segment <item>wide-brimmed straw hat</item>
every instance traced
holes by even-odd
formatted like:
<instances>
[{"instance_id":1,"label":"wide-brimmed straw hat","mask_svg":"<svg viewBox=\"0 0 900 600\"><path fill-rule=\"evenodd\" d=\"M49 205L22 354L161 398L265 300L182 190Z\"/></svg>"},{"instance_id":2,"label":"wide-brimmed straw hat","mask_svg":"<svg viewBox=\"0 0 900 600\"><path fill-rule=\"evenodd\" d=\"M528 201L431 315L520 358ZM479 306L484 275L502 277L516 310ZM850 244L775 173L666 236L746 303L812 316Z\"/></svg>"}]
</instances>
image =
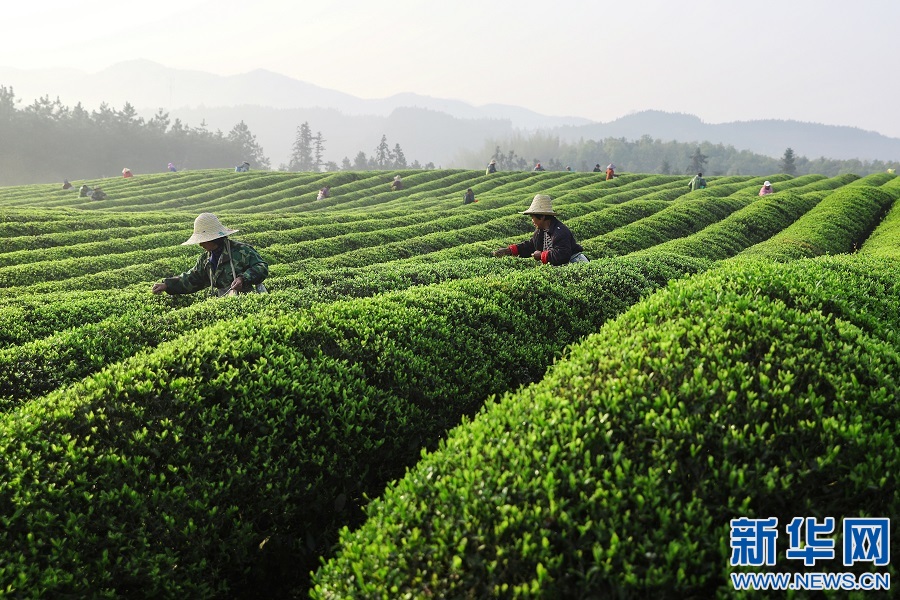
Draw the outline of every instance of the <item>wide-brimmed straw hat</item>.
<instances>
[{"instance_id":1,"label":"wide-brimmed straw hat","mask_svg":"<svg viewBox=\"0 0 900 600\"><path fill-rule=\"evenodd\" d=\"M202 213L194 220L194 226L193 235L180 245L189 245L212 241L232 234L239 231L224 227L216 216L211 213Z\"/></svg>"},{"instance_id":2,"label":"wide-brimmed straw hat","mask_svg":"<svg viewBox=\"0 0 900 600\"><path fill-rule=\"evenodd\" d=\"M532 215L554 215L558 214L553 210L551 203L551 198L549 195L541 194L536 194L533 199L530 207L521 214Z\"/></svg>"}]
</instances>

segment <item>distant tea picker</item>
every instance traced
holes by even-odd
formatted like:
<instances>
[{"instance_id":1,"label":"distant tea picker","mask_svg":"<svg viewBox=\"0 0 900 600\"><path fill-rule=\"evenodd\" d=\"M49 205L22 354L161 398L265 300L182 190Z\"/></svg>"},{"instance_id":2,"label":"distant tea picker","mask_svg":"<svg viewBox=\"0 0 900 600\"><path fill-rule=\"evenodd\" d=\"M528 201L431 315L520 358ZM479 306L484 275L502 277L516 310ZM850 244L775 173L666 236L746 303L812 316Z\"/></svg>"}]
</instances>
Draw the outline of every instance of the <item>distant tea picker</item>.
<instances>
[{"instance_id":1,"label":"distant tea picker","mask_svg":"<svg viewBox=\"0 0 900 600\"><path fill-rule=\"evenodd\" d=\"M162 282L155 283L151 289L152 293L185 294L195 293L208 287L212 296L224 296L250 292L265 293L266 289L262 282L268 275L268 266L253 247L242 242L229 240L229 235L239 232L225 227L213 213L202 213L195 219L193 235L181 245L198 244L205 252L198 257L197 261L192 269L177 276L165 278Z\"/></svg>"}]
</instances>

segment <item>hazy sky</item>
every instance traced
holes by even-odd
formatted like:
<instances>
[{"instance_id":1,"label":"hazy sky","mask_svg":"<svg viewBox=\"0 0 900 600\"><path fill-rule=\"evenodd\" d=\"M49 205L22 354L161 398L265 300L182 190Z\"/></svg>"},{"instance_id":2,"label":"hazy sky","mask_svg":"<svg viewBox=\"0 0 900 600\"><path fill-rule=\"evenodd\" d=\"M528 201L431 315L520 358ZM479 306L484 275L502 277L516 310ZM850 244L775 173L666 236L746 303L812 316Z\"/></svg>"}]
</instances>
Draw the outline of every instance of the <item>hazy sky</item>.
<instances>
[{"instance_id":1,"label":"hazy sky","mask_svg":"<svg viewBox=\"0 0 900 600\"><path fill-rule=\"evenodd\" d=\"M261 68L365 98L380 98L403 92L462 100L475 105L498 103L518 105L549 115L574 115L605 122L635 111L653 109L694 114L709 123L764 118L792 119L864 128L900 138L900 35L900 0L757 0L753 1L709 0L575 0L558 2L459 0L444 3L408 0L291 2L287 0L190 0L143 2L95 0L43 0L4 3L0 47L0 65L19 68L76 67L92 73L120 61L143 58L171 67L231 75Z\"/></svg>"}]
</instances>

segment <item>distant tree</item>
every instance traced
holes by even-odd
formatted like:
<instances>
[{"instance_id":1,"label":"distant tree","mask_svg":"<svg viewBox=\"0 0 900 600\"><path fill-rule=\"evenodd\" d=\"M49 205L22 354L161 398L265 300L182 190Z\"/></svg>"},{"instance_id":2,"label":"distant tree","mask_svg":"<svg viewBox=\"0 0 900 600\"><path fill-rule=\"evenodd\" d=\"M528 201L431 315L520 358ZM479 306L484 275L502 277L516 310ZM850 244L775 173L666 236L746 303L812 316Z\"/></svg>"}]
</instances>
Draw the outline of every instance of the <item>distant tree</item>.
<instances>
[{"instance_id":1,"label":"distant tree","mask_svg":"<svg viewBox=\"0 0 900 600\"><path fill-rule=\"evenodd\" d=\"M392 167L395 169L403 169L407 168L407 161L403 152L398 142L391 153L391 157Z\"/></svg>"},{"instance_id":2,"label":"distant tree","mask_svg":"<svg viewBox=\"0 0 900 600\"><path fill-rule=\"evenodd\" d=\"M505 158L501 156L498 160L498 163L501 163L504 169L511 170L515 168L517 155L513 149L510 149L506 154Z\"/></svg>"},{"instance_id":3,"label":"distant tree","mask_svg":"<svg viewBox=\"0 0 900 600\"><path fill-rule=\"evenodd\" d=\"M270 164L269 159L264 155L263 148L257 143L255 135L250 132L249 127L242 121L234 126L227 136L227 141L235 145L240 150L240 157L235 158L234 161L245 160L249 161L255 168L270 169Z\"/></svg>"},{"instance_id":4,"label":"distant tree","mask_svg":"<svg viewBox=\"0 0 900 600\"><path fill-rule=\"evenodd\" d=\"M47 95L45 95L36 100L30 105L25 108L25 114L42 119L51 120L59 120L68 114L68 108L62 105L58 97L55 101L51 101Z\"/></svg>"},{"instance_id":5,"label":"distant tree","mask_svg":"<svg viewBox=\"0 0 900 600\"><path fill-rule=\"evenodd\" d=\"M383 134L380 142L375 151L373 158L374 167L377 169L388 169L391 164L391 153L385 133Z\"/></svg>"},{"instance_id":6,"label":"distant tree","mask_svg":"<svg viewBox=\"0 0 900 600\"><path fill-rule=\"evenodd\" d=\"M144 119L139 116L134 106L127 102L126 102L120 111L115 111L116 119L118 123L126 128L132 128L136 126L140 126L144 124Z\"/></svg>"},{"instance_id":7,"label":"distant tree","mask_svg":"<svg viewBox=\"0 0 900 600\"><path fill-rule=\"evenodd\" d=\"M414 169L422 169L422 167L418 160L416 158L409 166L409 168Z\"/></svg>"},{"instance_id":8,"label":"distant tree","mask_svg":"<svg viewBox=\"0 0 900 600\"><path fill-rule=\"evenodd\" d=\"M318 131L316 135L313 139L314 162L313 169L318 172L323 164L324 146L325 139L323 137L321 131Z\"/></svg>"},{"instance_id":9,"label":"distant tree","mask_svg":"<svg viewBox=\"0 0 900 600\"><path fill-rule=\"evenodd\" d=\"M79 101L69 115L70 124L76 128L81 129L86 129L92 126L91 117L90 113L85 109ZM179 122L176 118L176 123L180 123Z\"/></svg>"},{"instance_id":10,"label":"distant tree","mask_svg":"<svg viewBox=\"0 0 900 600\"><path fill-rule=\"evenodd\" d=\"M92 111L91 116L93 123L101 128L111 128L116 119L115 116L115 112L106 102L102 102L99 106L97 110Z\"/></svg>"},{"instance_id":11,"label":"distant tree","mask_svg":"<svg viewBox=\"0 0 900 600\"><path fill-rule=\"evenodd\" d=\"M672 174L671 173L671 166L668 160L663 160L660 170L661 174L668 175Z\"/></svg>"},{"instance_id":12,"label":"distant tree","mask_svg":"<svg viewBox=\"0 0 900 600\"><path fill-rule=\"evenodd\" d=\"M694 152L690 157L691 164L690 171L694 173L704 171L709 156L704 155L701 151L699 145Z\"/></svg>"},{"instance_id":13,"label":"distant tree","mask_svg":"<svg viewBox=\"0 0 900 600\"><path fill-rule=\"evenodd\" d=\"M496 165L498 169L504 168L504 156L502 151L499 145L496 145L494 151L489 159L496 161Z\"/></svg>"},{"instance_id":14,"label":"distant tree","mask_svg":"<svg viewBox=\"0 0 900 600\"><path fill-rule=\"evenodd\" d=\"M369 160L366 155L363 151L359 151L354 160L353 167L354 170L366 170L370 168Z\"/></svg>"},{"instance_id":15,"label":"distant tree","mask_svg":"<svg viewBox=\"0 0 900 600\"><path fill-rule=\"evenodd\" d=\"M785 151L780 164L781 171L789 175L796 175L797 171L793 149L788 147Z\"/></svg>"},{"instance_id":16,"label":"distant tree","mask_svg":"<svg viewBox=\"0 0 900 600\"><path fill-rule=\"evenodd\" d=\"M303 124L297 127L295 139L292 148L292 153L289 160L289 169L292 171L311 171L315 170L313 151L313 138L308 122L304 122Z\"/></svg>"},{"instance_id":17,"label":"distant tree","mask_svg":"<svg viewBox=\"0 0 900 600\"><path fill-rule=\"evenodd\" d=\"M424 168L429 170L433 170L437 168L433 162L429 162L425 164Z\"/></svg>"},{"instance_id":18,"label":"distant tree","mask_svg":"<svg viewBox=\"0 0 900 600\"><path fill-rule=\"evenodd\" d=\"M168 129L171 123L168 112L164 112L163 108L159 108L157 112L147 123L148 129L160 134L164 134Z\"/></svg>"},{"instance_id":19,"label":"distant tree","mask_svg":"<svg viewBox=\"0 0 900 600\"><path fill-rule=\"evenodd\" d=\"M340 169L346 171L352 170L353 166L350 160L346 155L342 160Z\"/></svg>"},{"instance_id":20,"label":"distant tree","mask_svg":"<svg viewBox=\"0 0 900 600\"><path fill-rule=\"evenodd\" d=\"M16 104L20 101L16 100L13 88L0 85L0 124L7 123L11 123L17 113Z\"/></svg>"},{"instance_id":21,"label":"distant tree","mask_svg":"<svg viewBox=\"0 0 900 600\"><path fill-rule=\"evenodd\" d=\"M335 172L340 170L339 166L336 162L332 161L328 161L323 163L323 167L326 172Z\"/></svg>"}]
</instances>

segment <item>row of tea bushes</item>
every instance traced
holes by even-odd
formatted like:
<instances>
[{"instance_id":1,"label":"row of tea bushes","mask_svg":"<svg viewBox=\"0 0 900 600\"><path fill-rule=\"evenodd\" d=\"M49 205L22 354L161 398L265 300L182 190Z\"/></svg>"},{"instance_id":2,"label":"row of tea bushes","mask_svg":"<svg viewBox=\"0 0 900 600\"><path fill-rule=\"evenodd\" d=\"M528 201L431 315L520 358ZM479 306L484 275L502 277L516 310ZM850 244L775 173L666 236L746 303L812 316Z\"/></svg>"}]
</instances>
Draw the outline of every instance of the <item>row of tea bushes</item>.
<instances>
[{"instance_id":1,"label":"row of tea bushes","mask_svg":"<svg viewBox=\"0 0 900 600\"><path fill-rule=\"evenodd\" d=\"M741 253L748 257L759 256L781 261L786 261L832 253L852 252L860 246L883 218L900 194L900 182L879 187L865 185L860 181L844 187L830 194L805 215L788 228Z\"/></svg>"},{"instance_id":2,"label":"row of tea bushes","mask_svg":"<svg viewBox=\"0 0 900 600\"><path fill-rule=\"evenodd\" d=\"M390 227L385 227L385 218L345 223L324 223L319 219L292 217L275 219L267 223L263 218L241 219L237 228L250 231L243 239L262 248L270 263L290 262L302 257L323 257L348 252L360 247L379 248L377 252L383 253L389 245L404 247L407 240L422 238L425 234L451 230L451 241L464 233L469 239L482 239L486 233L510 235L525 233L527 220L501 207L476 212L424 211L411 215L390 217ZM150 261L172 262L171 258L186 255L186 250L180 247L181 235L189 236L189 219L184 217L184 230L160 227L156 232L136 236L134 231L123 232L121 228L111 231L93 229L86 231L14 238L11 243L22 250L8 254L8 259L0 269L0 287L15 288L15 294L21 293L23 288L36 284L42 289L102 289L108 281L90 277L94 273L116 270L121 276L130 271L142 273L147 269L130 269L129 265ZM593 202L568 204L568 216L577 217L597 209ZM56 246L37 253L29 250L42 246ZM76 279L67 283L51 283L66 279ZM81 218L89 222L91 212ZM371 260L367 254L362 260Z\"/></svg>"},{"instance_id":3,"label":"row of tea bushes","mask_svg":"<svg viewBox=\"0 0 900 600\"><path fill-rule=\"evenodd\" d=\"M486 176L480 171L451 171L345 172L328 174L256 172L241 174L212 170L138 177L130 180L115 178L89 183L102 186L111 198L102 201L78 197L77 190L62 190L56 185L41 185L0 188L0 205L23 207L27 206L97 212L117 211L121 214L160 210L224 211L249 214L291 212L300 209L307 212L328 211L338 207L342 210L381 210L412 205L426 209L439 204L458 204L466 187L472 187L480 198L490 203L513 196L523 200L536 193L548 193L555 197L590 200L617 193L633 194L640 188L668 188L683 187L685 178L669 176L627 175L608 182L593 173L543 173L513 172ZM394 173L402 175L407 185L401 192L388 192L387 187ZM321 201L315 200L316 191L324 185L332 186L332 197ZM719 178L726 182L738 178ZM716 178L711 178L711 186L716 185Z\"/></svg>"},{"instance_id":4,"label":"row of tea bushes","mask_svg":"<svg viewBox=\"0 0 900 600\"><path fill-rule=\"evenodd\" d=\"M453 249L453 241L462 237L477 239L500 233L510 236L523 221L518 215L502 217L483 225L464 228L474 217L446 215L438 218L441 223L434 235L421 236L417 234L433 227L426 223L410 225L406 234L417 238L416 244L428 244L421 248L405 242L378 245L378 239L352 235L320 240L304 247L307 257L336 257L321 264L308 258L272 269L274 285L310 287L310 279L321 277L340 263L365 264L379 262L394 266L378 267L376 278L383 278L389 269L405 270L398 247L431 255L430 260L437 261L465 257L472 259L480 253L486 255L492 244L461 245L458 251ZM806 194L801 197L796 194L808 188L801 186L794 192L789 190L759 200L691 236L680 238L658 247L664 251L713 258L723 258L748 245L777 233L812 206L819 196ZM654 215L667 206L668 214L681 214L682 207L689 206L695 209L710 201L676 203L672 205L635 200L594 211L572 221L574 227L618 231L629 223L641 223L644 234L656 230L653 238L668 237L664 219L660 226L653 220L634 220L646 211ZM71 301L66 294L58 311L50 310L55 301L45 293L26 309L18 308L36 295L20 293L3 304L15 309L4 313L6 338L26 341L52 329L58 312L74 317L78 313L66 307ZM67 284L42 284L50 289L87 286L104 287L107 277L83 276ZM268 250L278 259L289 260L298 247L288 244L283 246L273 246ZM855 207L829 219L829 226L848 228L852 223L841 225L840 219L859 219ZM102 295L111 299L110 317L121 312L121 293L106 290ZM128 268L149 279L158 278L163 271L154 267L153 271L138 265ZM98 309L86 312L81 322L66 320L60 323L60 329L91 322ZM349 281L349 288L359 288L355 277L349 277L347 267L339 270ZM855 187L846 190L837 200L856 197L853 190L870 188ZM26 322L33 323L34 336L25 335ZM375 246L369 250L354 252L356 245ZM496 237L493 245L502 245L506 241ZM111 276L120 278L124 273L114 270ZM292 271L297 274L284 277L280 273ZM515 261L505 261L509 265L523 266ZM147 303L131 294L134 302ZM41 313L51 316L47 324ZM376 283L376 294L384 289ZM36 304L42 305L42 310L35 309ZM349 251L353 257L341 255ZM326 297L336 297L326 292Z\"/></svg>"},{"instance_id":5,"label":"row of tea bushes","mask_svg":"<svg viewBox=\"0 0 900 600\"><path fill-rule=\"evenodd\" d=\"M0 411L8 410L27 400L82 379L110 363L116 362L219 320L260 313L272 315L287 314L321 303L370 296L453 280L487 276L503 277L515 271L534 268L528 261L481 260L445 261L428 265L387 266L380 265L354 270L345 269L304 275L303 287L258 295L206 300L186 297L150 296L146 289L105 294L87 293L63 295L58 301L50 301L42 295L31 296L34 301L0 311L0 341L5 342L0 351Z\"/></svg>"},{"instance_id":6,"label":"row of tea bushes","mask_svg":"<svg viewBox=\"0 0 900 600\"><path fill-rule=\"evenodd\" d=\"M860 251L866 254L891 258L896 258L900 253L900 202L895 201L891 210L871 235L867 238Z\"/></svg>"},{"instance_id":7,"label":"row of tea bushes","mask_svg":"<svg viewBox=\"0 0 900 600\"><path fill-rule=\"evenodd\" d=\"M304 582L335 541L338 527L358 521L360 505L417 460L421 447L434 447L445 431L494 395L538 379L564 348L675 277L707 267L701 260L662 257L606 260L562 269L534 269L496 278L471 279L337 303L275 317L262 313L200 329L0 416L0 589L11 596L241 597L279 593Z\"/></svg>"},{"instance_id":8,"label":"row of tea bushes","mask_svg":"<svg viewBox=\"0 0 900 600\"><path fill-rule=\"evenodd\" d=\"M729 519L777 517L782 527L795 516L892 517L900 513L900 492L895 475L900 469L900 335L900 268L895 261L855 255L792 262L733 261L720 268L668 286L576 346L539 382L487 405L475 419L452 430L438 450L425 455L409 473L368 506L366 523L357 530L344 529L337 553L314 576L313 598L527 597L532 598L702 598L731 597ZM794 560L787 571L858 570L834 562L807 567ZM778 537L780 562L789 536ZM894 541L900 533L895 518L890 533ZM884 568L896 577L897 567Z\"/></svg>"},{"instance_id":9,"label":"row of tea bushes","mask_svg":"<svg viewBox=\"0 0 900 600\"><path fill-rule=\"evenodd\" d=\"M686 253L698 252L697 256L722 255L729 243L722 247L717 245L725 240L714 238L714 231L729 232L737 227L741 227L740 221L752 217L759 209L751 208L761 200L756 190L741 183L712 189L700 190L674 202L667 208L649 217L634 221L598 238L585 240L584 244L591 252L606 256L620 255L655 247ZM795 215L789 221L777 215L768 225L785 227L798 216L796 209L802 209L808 203L789 202L786 198L817 191L837 188L848 183L844 177L827 179L819 175L810 175L782 182L783 191L773 196L794 207L785 216ZM754 235L775 234L779 229L767 226ZM731 217L736 211L739 215L736 220ZM747 231L752 239L755 232ZM776 200L770 198L766 206ZM727 195L721 195L724 191L731 192ZM770 208L763 211L772 212Z\"/></svg>"},{"instance_id":10,"label":"row of tea bushes","mask_svg":"<svg viewBox=\"0 0 900 600\"><path fill-rule=\"evenodd\" d=\"M669 252L682 255L702 257L712 260L718 260L730 257L752 245L766 240L784 229L814 207L829 192L815 192L800 194L790 191L786 191L764 197L691 235L680 237L639 252L644 253Z\"/></svg>"},{"instance_id":11,"label":"row of tea bushes","mask_svg":"<svg viewBox=\"0 0 900 600\"><path fill-rule=\"evenodd\" d=\"M181 296L151 296L148 283L114 290L105 290L101 293L96 290L18 293L0 301L0 348L34 342L58 332L96 324L105 319L116 318L126 313L141 314L147 328L154 329L159 315L165 313L167 322L174 326L177 320L168 312L208 301L206 292ZM513 271L536 268L531 261L469 257L465 260L444 257L432 262L399 261L354 268L302 270L291 275L271 277L267 282L273 290L269 295L257 301L262 306L267 306L270 298L275 306L288 305L294 309L308 306L314 302L328 302L346 298L363 297L410 287L485 275L501 276ZM243 303L258 303L242 297L235 299L217 299L210 302ZM73 338L89 336L86 330L72 331ZM60 340L47 340L42 343L61 348Z\"/></svg>"},{"instance_id":12,"label":"row of tea bushes","mask_svg":"<svg viewBox=\"0 0 900 600\"><path fill-rule=\"evenodd\" d=\"M14 255L40 249L53 249L86 256L87 252L77 247L83 244L95 244L102 253L118 252L134 241L142 243L141 238L148 238L145 247L165 245L164 235L176 234L178 243L190 237L194 216L187 214L167 214L155 225L139 225L145 213L133 213L135 225L127 225L129 215L115 219L120 226L101 225L109 220L94 212L84 211L71 218L40 222L43 230L39 233L5 235L0 254L4 264L27 261L16 259ZM218 213L221 221L252 236L253 244L307 240L384 228L385 219L402 226L438 220L451 215L451 211L431 211L426 213L389 213L376 216L348 213L338 215L284 214L253 217L238 213ZM46 251L39 254L38 260L53 256ZM153 244L151 237L159 234L160 240Z\"/></svg>"}]
</instances>

